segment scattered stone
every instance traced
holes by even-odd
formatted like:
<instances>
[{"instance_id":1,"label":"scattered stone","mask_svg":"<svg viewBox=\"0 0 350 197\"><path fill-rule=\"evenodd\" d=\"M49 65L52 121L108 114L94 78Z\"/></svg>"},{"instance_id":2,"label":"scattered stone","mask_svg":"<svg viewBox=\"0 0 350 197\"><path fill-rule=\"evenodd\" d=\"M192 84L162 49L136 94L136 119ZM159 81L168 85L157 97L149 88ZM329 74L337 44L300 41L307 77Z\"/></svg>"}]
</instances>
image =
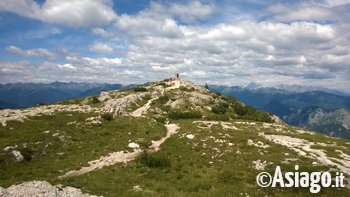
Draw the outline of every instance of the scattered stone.
<instances>
[{"instance_id":1,"label":"scattered stone","mask_svg":"<svg viewBox=\"0 0 350 197\"><path fill-rule=\"evenodd\" d=\"M255 146L261 148L265 148L263 149L270 147L269 145L266 145L262 142L261 141L255 142L253 140L249 139L247 141L248 145L253 146Z\"/></svg>"},{"instance_id":2,"label":"scattered stone","mask_svg":"<svg viewBox=\"0 0 350 197\"><path fill-rule=\"evenodd\" d=\"M96 116L98 117L91 117L86 119L86 124L95 125L101 125L102 124L102 120L101 116Z\"/></svg>"},{"instance_id":3,"label":"scattered stone","mask_svg":"<svg viewBox=\"0 0 350 197\"><path fill-rule=\"evenodd\" d=\"M346 154L342 155L342 159L337 158L327 155L323 149L320 149L312 147L317 143L303 139L288 136L280 135L262 135L262 136L271 141L277 144L283 145L296 152L300 155L303 156L313 159L317 160L320 164L335 166L345 174L350 175L350 155Z\"/></svg>"},{"instance_id":4,"label":"scattered stone","mask_svg":"<svg viewBox=\"0 0 350 197\"><path fill-rule=\"evenodd\" d=\"M52 105L33 107L34 108L20 109L8 109L0 110L0 122L2 126L6 126L8 121L14 120L21 121L30 117L44 115L51 115L56 112L67 111L86 113L92 112L95 111L99 111L99 109L95 108L90 107L92 106L86 105L74 105L76 104L68 105L63 105L55 104L57 105Z\"/></svg>"},{"instance_id":5,"label":"scattered stone","mask_svg":"<svg viewBox=\"0 0 350 197\"><path fill-rule=\"evenodd\" d=\"M14 150L12 150L12 154L13 154L17 162L18 161L19 162L23 160L24 159L20 151Z\"/></svg>"},{"instance_id":6,"label":"scattered stone","mask_svg":"<svg viewBox=\"0 0 350 197\"><path fill-rule=\"evenodd\" d=\"M140 185L135 185L134 187L133 185L133 190L137 192L139 192L143 190Z\"/></svg>"},{"instance_id":7,"label":"scattered stone","mask_svg":"<svg viewBox=\"0 0 350 197\"><path fill-rule=\"evenodd\" d=\"M252 162L254 165L254 167L255 169L260 171L265 170L265 167L269 164L265 161L261 161L260 159Z\"/></svg>"},{"instance_id":8,"label":"scattered stone","mask_svg":"<svg viewBox=\"0 0 350 197\"><path fill-rule=\"evenodd\" d=\"M128 144L128 147L134 149L139 149L140 148L139 144L135 143L136 142L132 142Z\"/></svg>"},{"instance_id":9,"label":"scattered stone","mask_svg":"<svg viewBox=\"0 0 350 197\"><path fill-rule=\"evenodd\" d=\"M191 139L192 139L196 136L193 134L188 134L187 133L186 138Z\"/></svg>"},{"instance_id":10,"label":"scattered stone","mask_svg":"<svg viewBox=\"0 0 350 197\"><path fill-rule=\"evenodd\" d=\"M93 195L85 194L81 192L81 190L76 188L70 187L65 187L61 185L58 185L54 186L49 183L45 181L31 181L29 182L25 182L17 185L13 185L6 189L2 188L0 188L0 196L3 197L14 197L18 196L23 197L30 197L34 196L47 197L51 197L55 196L59 197L64 196L79 197L96 197Z\"/></svg>"},{"instance_id":11,"label":"scattered stone","mask_svg":"<svg viewBox=\"0 0 350 197\"><path fill-rule=\"evenodd\" d=\"M17 145L13 146L8 146L3 149L6 153L7 152L16 148L17 148Z\"/></svg>"}]
</instances>

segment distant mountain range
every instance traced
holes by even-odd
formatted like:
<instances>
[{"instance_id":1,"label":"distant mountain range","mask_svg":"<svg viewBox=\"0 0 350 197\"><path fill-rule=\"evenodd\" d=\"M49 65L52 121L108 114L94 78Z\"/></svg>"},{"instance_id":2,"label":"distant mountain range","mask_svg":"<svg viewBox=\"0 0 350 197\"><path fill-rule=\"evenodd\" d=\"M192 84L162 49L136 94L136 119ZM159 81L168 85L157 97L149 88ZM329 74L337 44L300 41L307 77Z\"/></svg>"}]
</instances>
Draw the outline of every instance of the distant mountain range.
<instances>
[{"instance_id":1,"label":"distant mountain range","mask_svg":"<svg viewBox=\"0 0 350 197\"><path fill-rule=\"evenodd\" d=\"M42 103L52 103L63 100L68 99L87 96L100 94L101 91L106 91L120 89L124 86L120 84L80 83L72 82L68 83L62 82L54 82L49 84L37 83L24 83L4 84L0 84L0 109L13 108L22 108L31 106Z\"/></svg>"},{"instance_id":2,"label":"distant mountain range","mask_svg":"<svg viewBox=\"0 0 350 197\"><path fill-rule=\"evenodd\" d=\"M234 96L246 104L262 110L270 112L278 116L289 124L317 131L332 136L350 139L350 97L343 95L329 93L321 91L295 92L274 88L256 88L252 89L235 86L231 87L227 86L222 86L210 85L209 88L214 91L227 95Z\"/></svg>"}]
</instances>

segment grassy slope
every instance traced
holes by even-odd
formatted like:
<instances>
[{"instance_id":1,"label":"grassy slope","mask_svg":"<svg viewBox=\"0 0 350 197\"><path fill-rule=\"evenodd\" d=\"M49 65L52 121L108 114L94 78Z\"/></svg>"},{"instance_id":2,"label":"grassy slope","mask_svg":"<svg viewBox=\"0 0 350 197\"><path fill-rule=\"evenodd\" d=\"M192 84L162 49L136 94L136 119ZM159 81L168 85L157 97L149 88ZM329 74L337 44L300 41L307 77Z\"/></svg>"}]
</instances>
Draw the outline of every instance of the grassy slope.
<instances>
[{"instance_id":1,"label":"grassy slope","mask_svg":"<svg viewBox=\"0 0 350 197\"><path fill-rule=\"evenodd\" d=\"M252 162L260 159L273 163L265 169L272 173L276 165L281 165L283 170L294 170L294 165L298 164L303 171L313 171L328 170L329 167L311 165L314 160L302 158L295 152L286 147L270 142L257 134L262 131L268 134L281 134L273 128L264 128L261 122L254 125L243 125L234 122L241 120L231 120L239 130L226 130L216 124L210 129L202 129L193 124L193 120L171 120L171 123L177 123L181 128L178 133L167 140L161 147L161 151L151 154L152 157L170 159L170 166L162 167L149 167L139 160L132 161L126 165L119 164L103 168L80 176L61 179L56 178L70 170L74 170L86 165L88 161L94 160L111 152L123 150L128 150L129 139L145 147L153 140L158 139L165 134L165 128L162 122L166 120L166 115L159 117L153 112L149 114L149 118L119 117L112 121L104 121L102 125L86 125L85 119L97 115L92 113L88 114L68 112L61 112L50 116L34 117L24 122L9 122L8 127L0 127L0 185L5 187L25 181L38 180L46 180L53 184L62 184L80 188L84 191L93 194L108 196L234 196L247 193L251 196L311 196L307 188L290 189L268 188L259 188L255 182L255 176L261 172L253 168ZM290 132L282 134L325 143L337 143L342 151L349 154L350 146L346 141L317 134L313 135L292 132L297 128L286 126ZM33 157L31 161L5 163L10 156L1 151L4 147L18 145L21 149L24 145L33 151ZM173 99L175 90L167 91L168 98L163 97L153 102L151 107L157 107L166 112L171 109L163 106L167 101ZM350 191L346 189L337 190L329 188L321 190L321 196L347 196ZM266 149L247 145L248 138L271 146ZM129 112L146 103L146 98L130 106ZM331 148L325 148L328 154L339 158L339 154ZM281 162L286 158L300 158L287 164ZM138 193L132 189L139 184L144 191ZM231 116L232 111L229 111L214 117ZM195 138L191 140L183 136L190 133L195 134ZM191 90L180 92L182 98ZM79 103L83 101L75 99L68 102ZM215 142L213 138L226 141L222 143ZM100 107L101 103L90 104L95 107ZM133 90L125 90L121 94L127 94ZM210 115L211 111L204 111L203 115ZM234 106L236 101L227 100ZM43 133L49 129L50 133ZM216 94L217 99L222 97ZM75 121L75 124L66 124ZM159 122L153 120L157 117ZM229 146L229 142L235 145Z\"/></svg>"},{"instance_id":2,"label":"grassy slope","mask_svg":"<svg viewBox=\"0 0 350 197\"><path fill-rule=\"evenodd\" d=\"M1 150L8 145L27 143L27 147L31 147L36 153L31 161L0 165L0 185L7 187L15 183L32 180L47 180L52 183L59 183L80 188L89 193L107 196L123 195L134 196L162 196L166 195L181 196L235 196L241 193L246 193L250 195L303 196L309 195L308 189L285 189L259 188L255 182L255 176L260 172L252 167L252 161L260 159L274 163L267 167L267 171L273 172L276 165L281 165L284 170L293 170L294 165L298 164L306 171L328 170L328 167L310 165L314 160L302 158L289 164L280 163L286 158L285 153L289 153L289 157L299 157L295 152L283 146L272 143L257 135L259 129L262 129L262 122L255 125L245 125L235 124L240 130L225 130L219 125L214 126L210 129L200 129L190 120L182 120L172 121L180 125L181 129L176 135L166 141L161 150L153 155L165 155L171 160L171 166L162 168L151 168L136 160L125 165L119 164L101 169L81 176L68 178L60 180L56 177L65 172L85 165L87 161L95 159L110 152L127 149L128 139L146 145L152 139L158 138L164 134L164 128L162 124L143 118L120 117L113 121L105 122L100 126L82 126L82 127L66 124L73 121L82 122L93 114L59 113L53 116L46 116L33 118L25 123L13 122L6 128L0 127L0 137ZM331 139L320 135L300 134L292 132L288 135L312 139L322 142L336 141L340 145L350 147L341 140ZM260 148L246 145L248 139L258 140L272 146L263 150L263 156L258 153ZM347 195L350 190L323 189L320 194L325 196L332 195ZM132 187L139 184L144 190L143 192L134 192ZM210 138L203 142L209 136L227 141L221 144ZM183 136L189 133L195 134L195 138L190 140ZM58 133L64 141L52 136L53 133ZM267 132L278 134L273 128ZM42 133L46 130L50 130L50 134ZM234 146L228 146L228 142L233 142ZM226 133L232 137L224 137ZM226 153L220 157L216 157L222 153ZM213 148L220 149L219 153ZM65 155L58 155L61 151ZM45 148L50 141L51 145ZM242 154L237 154L238 149ZM292 131L293 127L287 127ZM34 144L39 141L43 143ZM202 148L205 142L206 147ZM10 126L14 130L9 130Z\"/></svg>"}]
</instances>

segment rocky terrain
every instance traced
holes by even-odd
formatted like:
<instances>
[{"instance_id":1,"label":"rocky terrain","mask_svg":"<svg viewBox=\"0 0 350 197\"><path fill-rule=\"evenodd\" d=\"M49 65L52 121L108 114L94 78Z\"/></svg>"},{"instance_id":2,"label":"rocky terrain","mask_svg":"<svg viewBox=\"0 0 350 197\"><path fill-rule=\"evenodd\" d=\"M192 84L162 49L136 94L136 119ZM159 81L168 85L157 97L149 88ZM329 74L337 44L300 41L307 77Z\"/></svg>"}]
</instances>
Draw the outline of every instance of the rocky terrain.
<instances>
[{"instance_id":1,"label":"rocky terrain","mask_svg":"<svg viewBox=\"0 0 350 197\"><path fill-rule=\"evenodd\" d=\"M65 187L61 185L53 186L47 182L45 181L31 181L29 182L25 182L21 184L17 185L14 185L6 189L2 188L0 188L0 195L4 197L30 197L34 196L47 197L53 197L51 196L60 197L68 196L83 197L94 197L94 195L85 194L83 193L78 189L71 187Z\"/></svg>"},{"instance_id":2,"label":"rocky terrain","mask_svg":"<svg viewBox=\"0 0 350 197\"><path fill-rule=\"evenodd\" d=\"M286 120L300 127L306 128L312 130L316 130L320 132L331 136L344 138L346 139L350 139L350 111L346 109L330 110L326 110L322 108L318 107L310 107L296 113L291 114L285 117Z\"/></svg>"},{"instance_id":3,"label":"rocky terrain","mask_svg":"<svg viewBox=\"0 0 350 197\"><path fill-rule=\"evenodd\" d=\"M125 90L102 92L98 97L90 97L20 110L0 110L0 177L0 196L85 196L89 195L106 196L128 196L132 195L153 196L256 196L289 195L304 196L309 194L306 189L260 188L255 182L255 176L262 171L272 172L277 164L291 171L296 163L306 171L329 171L333 173L340 171L345 174L348 182L350 174L350 141L326 136L288 125L272 114L256 110L243 104L234 98L219 95L193 83L176 79L155 82ZM325 196L330 195L346 196L350 192L349 188L323 188L320 194ZM324 118L316 114L313 118Z\"/></svg>"}]
</instances>

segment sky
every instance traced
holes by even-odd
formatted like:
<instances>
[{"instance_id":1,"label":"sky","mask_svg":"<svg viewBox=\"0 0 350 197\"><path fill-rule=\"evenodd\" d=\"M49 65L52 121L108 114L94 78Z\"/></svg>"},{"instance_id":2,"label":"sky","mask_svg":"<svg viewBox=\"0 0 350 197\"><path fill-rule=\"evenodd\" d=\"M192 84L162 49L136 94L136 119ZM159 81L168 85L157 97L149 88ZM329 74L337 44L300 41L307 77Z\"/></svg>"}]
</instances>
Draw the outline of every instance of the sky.
<instances>
[{"instance_id":1,"label":"sky","mask_svg":"<svg viewBox=\"0 0 350 197\"><path fill-rule=\"evenodd\" d=\"M94 82L129 84L160 80L170 77L177 73L184 79L199 83L246 86L250 84L257 86L276 87L280 85L296 85L320 87L340 90L349 93L350 85L350 0L263 0L196 0L190 1L102 0L0 0L0 83L31 82L40 82L47 83L55 81Z\"/></svg>"}]
</instances>

